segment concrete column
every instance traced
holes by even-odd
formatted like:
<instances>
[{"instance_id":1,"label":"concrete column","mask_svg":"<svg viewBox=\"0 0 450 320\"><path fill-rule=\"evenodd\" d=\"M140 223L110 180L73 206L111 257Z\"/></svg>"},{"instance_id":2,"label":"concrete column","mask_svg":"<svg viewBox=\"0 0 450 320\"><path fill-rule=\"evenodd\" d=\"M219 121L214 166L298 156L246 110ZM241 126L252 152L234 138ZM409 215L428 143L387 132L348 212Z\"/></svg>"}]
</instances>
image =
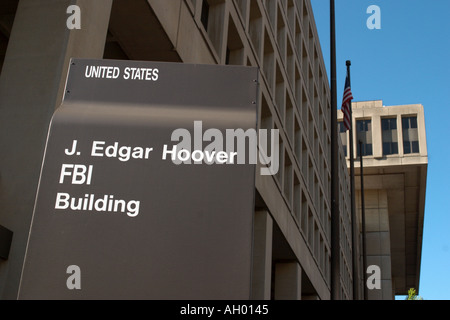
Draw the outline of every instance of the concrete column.
<instances>
[{"instance_id":1,"label":"concrete column","mask_svg":"<svg viewBox=\"0 0 450 320\"><path fill-rule=\"evenodd\" d=\"M176 50L183 62L188 63L217 64L218 62L208 46L207 41L205 41L205 35L200 31L199 26L201 25L200 18L201 10L200 1L196 1L197 6L196 16L193 18L189 9L184 0L181 4L180 12L179 25L183 27L178 28L177 37L177 41L175 45ZM162 23L165 29L166 29L163 19ZM165 4L168 1L164 1Z\"/></svg>"},{"instance_id":2,"label":"concrete column","mask_svg":"<svg viewBox=\"0 0 450 320\"><path fill-rule=\"evenodd\" d=\"M402 127L402 119L401 115L397 115L397 130L398 148L398 153L400 157L403 157L404 155L403 136Z\"/></svg>"},{"instance_id":3,"label":"concrete column","mask_svg":"<svg viewBox=\"0 0 450 320\"><path fill-rule=\"evenodd\" d=\"M301 274L302 270L299 264L295 261L296 262L282 262L276 263L275 268L275 300L301 300Z\"/></svg>"},{"instance_id":4,"label":"concrete column","mask_svg":"<svg viewBox=\"0 0 450 320\"><path fill-rule=\"evenodd\" d=\"M383 156L382 143L382 136L381 119L380 115L373 115L371 120L372 122L372 140L373 156L376 158L380 158Z\"/></svg>"},{"instance_id":5,"label":"concrete column","mask_svg":"<svg viewBox=\"0 0 450 320\"><path fill-rule=\"evenodd\" d=\"M12 299L16 298L38 182L48 127L53 112L60 105L63 94L69 61L71 57L102 58L111 8L112 0L43 0L39 1L29 0L20 0L17 10L0 79L0 165L0 224L14 232L8 261L0 261L0 299ZM68 5L78 5L81 10L81 29L69 30L65 24L70 15L67 11Z\"/></svg>"},{"instance_id":6,"label":"concrete column","mask_svg":"<svg viewBox=\"0 0 450 320\"><path fill-rule=\"evenodd\" d=\"M379 267L381 272L380 276L381 288L368 290L368 300L393 300L392 291L391 254L390 243L390 236L389 219L387 203L387 192L384 190L365 190L365 200L366 204L365 208L366 222L367 267L374 265Z\"/></svg>"},{"instance_id":7,"label":"concrete column","mask_svg":"<svg viewBox=\"0 0 450 320\"><path fill-rule=\"evenodd\" d=\"M253 266L252 279L252 299L257 300L270 300L271 296L271 278L272 256L272 245L273 223L273 219L267 211L255 211L254 228Z\"/></svg>"}]
</instances>

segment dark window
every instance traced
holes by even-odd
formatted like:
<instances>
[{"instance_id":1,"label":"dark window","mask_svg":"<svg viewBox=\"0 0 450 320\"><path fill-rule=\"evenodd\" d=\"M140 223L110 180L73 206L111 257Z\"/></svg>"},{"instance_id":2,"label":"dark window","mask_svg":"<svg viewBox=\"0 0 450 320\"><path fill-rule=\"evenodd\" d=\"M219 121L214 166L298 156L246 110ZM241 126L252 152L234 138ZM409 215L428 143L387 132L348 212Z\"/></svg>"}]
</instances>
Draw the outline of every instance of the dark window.
<instances>
[{"instance_id":1,"label":"dark window","mask_svg":"<svg viewBox=\"0 0 450 320\"><path fill-rule=\"evenodd\" d=\"M410 142L412 143L412 153L419 153L419 145L418 141L414 141Z\"/></svg>"},{"instance_id":2,"label":"dark window","mask_svg":"<svg viewBox=\"0 0 450 320\"><path fill-rule=\"evenodd\" d=\"M357 120L356 124L357 130L357 152L358 156L360 155L364 156L368 156L373 154L372 145L372 137L371 120ZM363 142L362 143L362 148L360 148L360 144L359 141Z\"/></svg>"},{"instance_id":3,"label":"dark window","mask_svg":"<svg viewBox=\"0 0 450 320\"><path fill-rule=\"evenodd\" d=\"M403 144L403 148L404 154L419 153L418 131L417 124L417 116L412 116L410 117L402 117L402 124Z\"/></svg>"},{"instance_id":4,"label":"dark window","mask_svg":"<svg viewBox=\"0 0 450 320\"><path fill-rule=\"evenodd\" d=\"M386 155L394 154L398 154L397 123L397 118L385 118L381 119L382 129L382 138L383 154Z\"/></svg>"},{"instance_id":5,"label":"dark window","mask_svg":"<svg viewBox=\"0 0 450 320\"><path fill-rule=\"evenodd\" d=\"M203 0L202 6L201 17L201 21L206 31L207 30L208 30L209 11L209 4L207 0Z\"/></svg>"},{"instance_id":6,"label":"dark window","mask_svg":"<svg viewBox=\"0 0 450 320\"><path fill-rule=\"evenodd\" d=\"M225 64L228 65L230 64L230 50L228 46L226 49L226 55Z\"/></svg>"},{"instance_id":7,"label":"dark window","mask_svg":"<svg viewBox=\"0 0 450 320\"><path fill-rule=\"evenodd\" d=\"M383 142L383 154L385 155L398 154L398 146L397 142Z\"/></svg>"},{"instance_id":8,"label":"dark window","mask_svg":"<svg viewBox=\"0 0 450 320\"><path fill-rule=\"evenodd\" d=\"M347 132L344 125L343 121L339 121L338 123L339 135L341 139L342 145L344 152L345 156L347 156Z\"/></svg>"}]
</instances>

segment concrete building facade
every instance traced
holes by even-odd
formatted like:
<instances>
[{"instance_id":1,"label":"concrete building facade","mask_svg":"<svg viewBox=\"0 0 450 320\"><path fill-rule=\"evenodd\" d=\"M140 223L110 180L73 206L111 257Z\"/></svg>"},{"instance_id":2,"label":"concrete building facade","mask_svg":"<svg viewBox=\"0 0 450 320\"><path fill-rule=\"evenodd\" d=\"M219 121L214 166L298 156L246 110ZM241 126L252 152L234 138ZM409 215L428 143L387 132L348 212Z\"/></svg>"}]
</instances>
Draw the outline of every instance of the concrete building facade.
<instances>
[{"instance_id":1,"label":"concrete building facade","mask_svg":"<svg viewBox=\"0 0 450 320\"><path fill-rule=\"evenodd\" d=\"M419 290L421 256L428 157L427 151L424 110L422 105L383 106L381 99L376 101L352 102L353 117L355 161L355 190L356 207L361 233L361 187L359 155L363 154L363 175L367 266L374 265L381 268L381 290L368 290L368 299L394 299L394 295L408 295L408 289L413 288ZM350 167L350 158L347 151L350 141L348 131L344 131L342 122L339 123L342 144L347 155L347 163ZM339 112L338 117L342 121L343 115ZM364 261L361 255L360 264Z\"/></svg>"},{"instance_id":2,"label":"concrete building facade","mask_svg":"<svg viewBox=\"0 0 450 320\"><path fill-rule=\"evenodd\" d=\"M101 0L4 0L0 6L1 65L0 86L0 144L2 148L1 161L0 224L14 233L8 259L0 259L0 299L15 299L17 294L49 122L54 111L60 105L70 57L87 58L178 62L183 63L244 65L260 67L259 115L258 128L280 130L280 171L274 176L256 175L255 186L254 245L252 299L330 299L331 255L331 240L330 158L331 130L329 86L311 6L309 0ZM340 151L340 182L340 299L353 299L352 229L351 225L349 179L343 151ZM395 288L406 288L409 284L407 275L418 278L410 264L403 263L404 283L398 275L384 278L395 284ZM69 29L66 25L69 5L77 5L81 10L81 29ZM420 250L411 254L407 248L394 248L403 251L409 262ZM373 251L374 259L381 259L382 253ZM388 194L376 191L383 197L390 199ZM386 207L379 203L379 213ZM375 234L381 239L381 231ZM419 224L415 230L422 231Z\"/></svg>"}]
</instances>

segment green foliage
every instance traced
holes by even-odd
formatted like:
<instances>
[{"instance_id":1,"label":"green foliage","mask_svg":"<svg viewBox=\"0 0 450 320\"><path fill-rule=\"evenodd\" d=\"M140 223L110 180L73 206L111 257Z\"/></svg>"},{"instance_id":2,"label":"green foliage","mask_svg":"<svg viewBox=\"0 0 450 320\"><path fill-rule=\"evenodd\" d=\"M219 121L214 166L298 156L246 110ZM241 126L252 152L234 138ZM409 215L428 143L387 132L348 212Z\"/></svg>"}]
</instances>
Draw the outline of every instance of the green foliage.
<instances>
[{"instance_id":1,"label":"green foliage","mask_svg":"<svg viewBox=\"0 0 450 320\"><path fill-rule=\"evenodd\" d=\"M415 289L414 288L410 288L408 291L408 296L406 300L423 300L423 298L418 296Z\"/></svg>"}]
</instances>

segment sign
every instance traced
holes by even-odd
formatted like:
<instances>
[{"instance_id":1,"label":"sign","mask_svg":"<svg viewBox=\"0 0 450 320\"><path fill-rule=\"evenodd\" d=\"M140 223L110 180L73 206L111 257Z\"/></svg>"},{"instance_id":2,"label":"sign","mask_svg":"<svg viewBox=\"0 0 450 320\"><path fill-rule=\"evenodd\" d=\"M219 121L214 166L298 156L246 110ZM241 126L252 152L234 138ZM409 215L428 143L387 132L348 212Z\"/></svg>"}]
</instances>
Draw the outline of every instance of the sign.
<instances>
[{"instance_id":1,"label":"sign","mask_svg":"<svg viewBox=\"0 0 450 320\"><path fill-rule=\"evenodd\" d=\"M231 129L238 132L256 128L257 115L258 69L249 67L125 61L72 59L63 103L55 112L50 126L18 297L22 299L250 299L255 164L235 161L242 155L226 147L234 144L227 140Z\"/></svg>"}]
</instances>

